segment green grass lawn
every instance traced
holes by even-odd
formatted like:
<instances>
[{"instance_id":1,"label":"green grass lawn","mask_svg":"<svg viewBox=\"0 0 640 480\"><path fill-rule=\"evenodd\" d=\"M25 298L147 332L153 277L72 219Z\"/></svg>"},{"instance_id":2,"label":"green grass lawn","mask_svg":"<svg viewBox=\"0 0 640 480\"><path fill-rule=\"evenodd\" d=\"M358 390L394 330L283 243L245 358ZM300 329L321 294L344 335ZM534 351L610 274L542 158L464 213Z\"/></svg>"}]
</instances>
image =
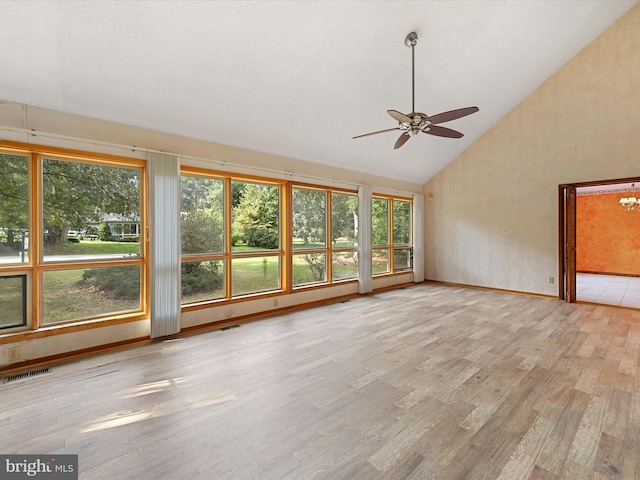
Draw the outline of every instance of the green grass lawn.
<instances>
[{"instance_id":1,"label":"green grass lawn","mask_svg":"<svg viewBox=\"0 0 640 480\"><path fill-rule=\"evenodd\" d=\"M0 325L11 325L20 324L23 320L22 278L0 277L0 312L3 312L0 316Z\"/></svg>"},{"instance_id":2,"label":"green grass lawn","mask_svg":"<svg viewBox=\"0 0 640 480\"><path fill-rule=\"evenodd\" d=\"M45 323L51 323L138 309L140 300L117 299L82 281L83 269L45 272L44 282L43 314ZM268 290L276 290L280 288L280 260L278 256L265 256L261 257L236 258L232 260L233 283L232 288L233 296ZM140 247L139 243L127 242L107 242L83 240L78 243L72 243L47 247L45 255L60 255L137 254ZM294 255L293 270L294 286L325 281L325 279L316 279L303 255ZM346 258L334 258L333 273L334 279L357 277L357 261ZM182 302L190 302L224 297L224 285L183 295ZM261 249L241 244L234 246L234 251L265 251ZM309 248L317 245L304 245L300 242L295 246Z\"/></svg>"},{"instance_id":3,"label":"green grass lawn","mask_svg":"<svg viewBox=\"0 0 640 480\"><path fill-rule=\"evenodd\" d=\"M137 242L122 242L81 240L79 243L69 243L61 245L48 245L44 247L44 254L49 256L62 255L86 255L88 256L102 254L138 254L140 251L140 244Z\"/></svg>"},{"instance_id":4,"label":"green grass lawn","mask_svg":"<svg viewBox=\"0 0 640 480\"><path fill-rule=\"evenodd\" d=\"M131 310L140 309L140 300L110 298L104 293L83 283L82 278L83 270L59 270L44 272L43 277L44 288L43 303L43 323L47 324ZM136 267L115 267L119 268L138 268Z\"/></svg>"},{"instance_id":5,"label":"green grass lawn","mask_svg":"<svg viewBox=\"0 0 640 480\"><path fill-rule=\"evenodd\" d=\"M277 289L280 287L280 266L279 257L274 256L272 257L256 257L232 259L232 291L234 295L238 295L266 290Z\"/></svg>"}]
</instances>

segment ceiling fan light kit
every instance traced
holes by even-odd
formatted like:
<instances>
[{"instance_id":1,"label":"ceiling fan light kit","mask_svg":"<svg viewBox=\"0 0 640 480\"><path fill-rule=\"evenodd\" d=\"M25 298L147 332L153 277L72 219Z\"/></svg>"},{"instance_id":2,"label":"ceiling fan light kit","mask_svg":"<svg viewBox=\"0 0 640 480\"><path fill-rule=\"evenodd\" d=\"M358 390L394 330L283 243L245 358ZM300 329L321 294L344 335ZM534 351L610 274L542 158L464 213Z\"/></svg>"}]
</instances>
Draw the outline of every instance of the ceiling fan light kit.
<instances>
[{"instance_id":1,"label":"ceiling fan light kit","mask_svg":"<svg viewBox=\"0 0 640 480\"><path fill-rule=\"evenodd\" d=\"M445 112L434 115L430 117L423 113L415 111L415 52L414 50L418 40L418 36L415 32L411 32L406 36L404 44L412 49L412 111L408 115L395 110L387 110L387 113L398 122L398 127L369 133L352 137L354 139L386 132L398 130L402 132L400 136L395 143L394 149L397 149L404 145L410 138L420 133L424 133L436 136L451 138L463 138L462 133L446 127L438 126L437 124L448 122L471 114L479 111L478 107L468 107Z\"/></svg>"}]
</instances>

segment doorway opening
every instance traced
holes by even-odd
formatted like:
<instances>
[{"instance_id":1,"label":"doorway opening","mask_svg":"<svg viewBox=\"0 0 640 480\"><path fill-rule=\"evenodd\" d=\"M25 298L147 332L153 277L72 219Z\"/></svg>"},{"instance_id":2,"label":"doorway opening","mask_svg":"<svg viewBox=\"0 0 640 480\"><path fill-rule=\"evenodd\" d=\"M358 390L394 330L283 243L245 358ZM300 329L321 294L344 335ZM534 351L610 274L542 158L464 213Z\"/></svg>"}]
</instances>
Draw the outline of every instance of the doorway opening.
<instances>
[{"instance_id":1,"label":"doorway opening","mask_svg":"<svg viewBox=\"0 0 640 480\"><path fill-rule=\"evenodd\" d=\"M640 308L640 205L630 200L640 200L640 177L559 185L559 273L558 292L559 298L571 302L581 301Z\"/></svg>"}]
</instances>

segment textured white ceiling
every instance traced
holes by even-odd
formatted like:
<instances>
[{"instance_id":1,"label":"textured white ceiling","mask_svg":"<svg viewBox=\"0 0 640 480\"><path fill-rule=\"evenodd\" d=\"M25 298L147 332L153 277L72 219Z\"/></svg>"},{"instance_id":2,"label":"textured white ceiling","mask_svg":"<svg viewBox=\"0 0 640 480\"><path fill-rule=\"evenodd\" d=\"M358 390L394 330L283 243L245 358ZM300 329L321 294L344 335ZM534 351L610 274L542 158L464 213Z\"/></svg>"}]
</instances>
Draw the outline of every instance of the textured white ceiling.
<instances>
[{"instance_id":1,"label":"textured white ceiling","mask_svg":"<svg viewBox=\"0 0 640 480\"><path fill-rule=\"evenodd\" d=\"M0 1L0 99L49 108L358 171L421 184L432 177L635 3L635 1L592 0L418 1L63 1L4 1ZM391 108L407 113L411 110L411 50L404 45L405 35L414 30L420 39L416 48L416 109L429 115L466 106L479 106L478 113L443 125L466 133L461 140L419 135L397 151L392 150L398 131L352 140L351 136L398 126L385 112Z\"/></svg>"}]
</instances>

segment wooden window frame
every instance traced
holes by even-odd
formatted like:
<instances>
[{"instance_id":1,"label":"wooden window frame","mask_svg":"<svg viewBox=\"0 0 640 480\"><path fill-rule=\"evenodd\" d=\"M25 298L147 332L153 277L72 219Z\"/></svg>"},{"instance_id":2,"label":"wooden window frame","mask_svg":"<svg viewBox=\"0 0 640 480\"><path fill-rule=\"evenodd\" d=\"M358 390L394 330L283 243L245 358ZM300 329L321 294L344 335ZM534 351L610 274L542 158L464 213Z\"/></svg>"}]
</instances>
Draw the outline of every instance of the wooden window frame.
<instances>
[{"instance_id":1,"label":"wooden window frame","mask_svg":"<svg viewBox=\"0 0 640 480\"><path fill-rule=\"evenodd\" d=\"M18 142L0 141L0 152L29 157L29 258L28 263L0 265L0 270L3 274L20 273L26 274L30 296L27 307L30 320L27 325L0 332L0 344L101 327L145 319L149 317L148 265L149 251L148 242L141 238L139 257L123 260L67 260L43 261L42 190L42 160L47 159L138 169L140 173L140 223L142 232L147 230L147 207L148 203L147 168L146 161L142 160L68 149L27 144ZM113 267L119 266L137 266L141 269L140 308L135 310L120 312L113 312L60 322L45 324L42 317L43 273L62 270Z\"/></svg>"},{"instance_id":2,"label":"wooden window frame","mask_svg":"<svg viewBox=\"0 0 640 480\"><path fill-rule=\"evenodd\" d=\"M374 245L372 241L372 250L387 250L389 259L389 270L385 272L373 273L373 277L402 274L412 271L413 265L413 242L408 244L396 244L393 237L393 205L395 201L399 201L409 203L410 221L410 239L413 240L414 225L413 210L413 198L373 193L372 198L372 202L376 199L384 199L388 200L388 212L387 237L390 242L386 245ZM408 248L411 264L409 267L395 270L394 254L396 250L403 250Z\"/></svg>"},{"instance_id":3,"label":"wooden window frame","mask_svg":"<svg viewBox=\"0 0 640 480\"><path fill-rule=\"evenodd\" d=\"M230 174L196 167L182 166L180 170L180 175L186 175L223 180L224 184L224 251L219 253L203 254L180 254L181 262L206 261L222 261L224 266L225 284L225 293L223 297L199 300L191 302L181 303L181 309L185 311L194 308L201 308L215 304L217 305L285 293L289 290L287 286L288 257L285 237L288 228L282 220L288 208L288 202L286 192L287 182L258 176ZM280 248L276 250L267 250L248 252L233 251L231 238L232 232L232 224L231 185L234 181L264 185L277 186L279 190L279 218ZM232 273L231 262L237 258L278 257L280 268L279 289L268 289L236 295L232 293Z\"/></svg>"},{"instance_id":4,"label":"wooden window frame","mask_svg":"<svg viewBox=\"0 0 640 480\"><path fill-rule=\"evenodd\" d=\"M290 199L291 207L291 211L288 220L291 230L293 229L293 189L301 189L315 191L322 191L325 195L325 248L293 249L293 238L292 233L289 237L289 246L291 254L291 268L293 268L293 256L301 254L310 254L319 253L325 255L326 263L326 277L325 281L320 281L291 286L292 290L298 290L310 288L358 281L358 277L335 279L333 277L333 254L340 252L351 252L358 253L358 245L350 247L337 247L333 246L331 241L332 235L332 193L338 193L352 195L358 199L357 191L345 189L332 188L309 184L296 182L290 182L288 190L288 195ZM293 277L292 270L289 278Z\"/></svg>"}]
</instances>

